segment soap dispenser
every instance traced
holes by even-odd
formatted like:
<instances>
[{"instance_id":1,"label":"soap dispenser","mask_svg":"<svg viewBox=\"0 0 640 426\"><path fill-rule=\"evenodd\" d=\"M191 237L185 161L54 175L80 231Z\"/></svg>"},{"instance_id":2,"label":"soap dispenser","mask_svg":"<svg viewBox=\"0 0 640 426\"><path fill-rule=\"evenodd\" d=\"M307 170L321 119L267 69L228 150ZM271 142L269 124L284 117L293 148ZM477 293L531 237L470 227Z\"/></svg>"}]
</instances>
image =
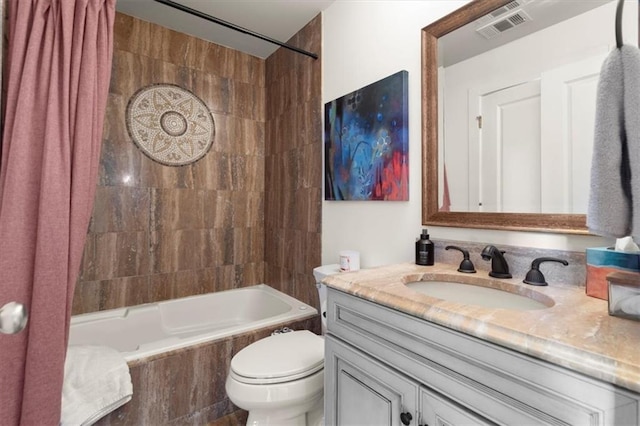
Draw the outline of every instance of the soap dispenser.
<instances>
[{"instance_id":1,"label":"soap dispenser","mask_svg":"<svg viewBox=\"0 0 640 426\"><path fill-rule=\"evenodd\" d=\"M415 263L419 265L423 265L427 266L434 265L434 245L429 239L428 231L425 227L422 232L419 239L415 242Z\"/></svg>"}]
</instances>

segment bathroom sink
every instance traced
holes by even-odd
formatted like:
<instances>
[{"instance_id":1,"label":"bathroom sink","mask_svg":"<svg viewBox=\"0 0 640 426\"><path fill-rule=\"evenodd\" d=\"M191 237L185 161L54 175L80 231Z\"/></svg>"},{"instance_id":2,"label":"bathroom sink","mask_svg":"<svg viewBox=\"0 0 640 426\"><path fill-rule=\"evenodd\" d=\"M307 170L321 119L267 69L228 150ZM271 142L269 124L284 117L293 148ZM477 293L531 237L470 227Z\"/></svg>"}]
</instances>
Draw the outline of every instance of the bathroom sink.
<instances>
[{"instance_id":1,"label":"bathroom sink","mask_svg":"<svg viewBox=\"0 0 640 426\"><path fill-rule=\"evenodd\" d=\"M431 297L463 304L480 306L490 308L498 308L516 310L532 310L545 309L553 305L553 301L545 296L542 297L547 300L543 302L527 296L499 289L477 285L443 281L414 281L405 283L406 286L412 290Z\"/></svg>"}]
</instances>

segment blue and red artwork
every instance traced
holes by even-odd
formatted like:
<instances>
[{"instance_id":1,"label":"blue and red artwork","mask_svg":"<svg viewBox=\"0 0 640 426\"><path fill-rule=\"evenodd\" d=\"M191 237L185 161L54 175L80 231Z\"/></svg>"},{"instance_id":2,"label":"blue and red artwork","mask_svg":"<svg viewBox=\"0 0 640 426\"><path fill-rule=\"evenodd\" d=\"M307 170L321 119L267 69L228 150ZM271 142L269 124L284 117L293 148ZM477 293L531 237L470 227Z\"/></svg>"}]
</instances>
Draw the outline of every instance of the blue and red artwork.
<instances>
[{"instance_id":1,"label":"blue and red artwork","mask_svg":"<svg viewBox=\"0 0 640 426\"><path fill-rule=\"evenodd\" d=\"M325 200L377 200L404 201L408 200L408 71L399 72L325 104Z\"/></svg>"}]
</instances>

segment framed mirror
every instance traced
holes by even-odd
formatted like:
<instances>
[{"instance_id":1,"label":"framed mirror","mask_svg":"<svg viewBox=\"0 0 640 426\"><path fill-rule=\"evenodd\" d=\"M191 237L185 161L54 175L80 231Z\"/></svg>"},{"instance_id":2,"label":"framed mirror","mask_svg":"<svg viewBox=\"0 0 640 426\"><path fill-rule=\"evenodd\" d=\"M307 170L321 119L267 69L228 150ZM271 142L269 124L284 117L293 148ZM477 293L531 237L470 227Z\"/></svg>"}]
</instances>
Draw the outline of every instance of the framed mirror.
<instances>
[{"instance_id":1,"label":"framed mirror","mask_svg":"<svg viewBox=\"0 0 640 426\"><path fill-rule=\"evenodd\" d=\"M586 218L595 108L595 95L600 67L609 51L615 47L615 10L617 1L568 2L561 0L474 0L422 30L422 185L423 191L422 224L456 227L587 234ZM627 43L637 43L638 8L629 2L625 2L624 39ZM542 40L551 40L552 45L544 45ZM569 10L577 6L586 8Z\"/></svg>"}]
</instances>

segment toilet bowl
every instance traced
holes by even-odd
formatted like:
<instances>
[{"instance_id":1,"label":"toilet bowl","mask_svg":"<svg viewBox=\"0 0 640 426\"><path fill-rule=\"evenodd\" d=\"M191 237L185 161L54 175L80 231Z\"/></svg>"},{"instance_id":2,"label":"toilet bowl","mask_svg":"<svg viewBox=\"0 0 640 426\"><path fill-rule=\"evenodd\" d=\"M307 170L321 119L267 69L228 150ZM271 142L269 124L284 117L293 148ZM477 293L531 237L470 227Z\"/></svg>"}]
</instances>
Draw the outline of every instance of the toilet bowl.
<instances>
[{"instance_id":1,"label":"toilet bowl","mask_svg":"<svg viewBox=\"0 0 640 426\"><path fill-rule=\"evenodd\" d=\"M318 426L323 423L324 383L324 338L306 330L276 334L259 340L240 350L232 359L225 386L228 397L237 406L248 411L247 425L256 426ZM324 277L340 271L338 265L328 265L313 269L318 285L323 327L323 333L326 328L326 317L324 313L326 306L326 293L324 285L319 283Z\"/></svg>"},{"instance_id":2,"label":"toilet bowl","mask_svg":"<svg viewBox=\"0 0 640 426\"><path fill-rule=\"evenodd\" d=\"M317 424L322 416L324 371L324 338L305 330L274 335L260 340L244 348L232 358L230 371L226 383L226 389L229 399L237 406L249 412L247 425L259 426L264 425L303 426Z\"/></svg>"}]
</instances>

